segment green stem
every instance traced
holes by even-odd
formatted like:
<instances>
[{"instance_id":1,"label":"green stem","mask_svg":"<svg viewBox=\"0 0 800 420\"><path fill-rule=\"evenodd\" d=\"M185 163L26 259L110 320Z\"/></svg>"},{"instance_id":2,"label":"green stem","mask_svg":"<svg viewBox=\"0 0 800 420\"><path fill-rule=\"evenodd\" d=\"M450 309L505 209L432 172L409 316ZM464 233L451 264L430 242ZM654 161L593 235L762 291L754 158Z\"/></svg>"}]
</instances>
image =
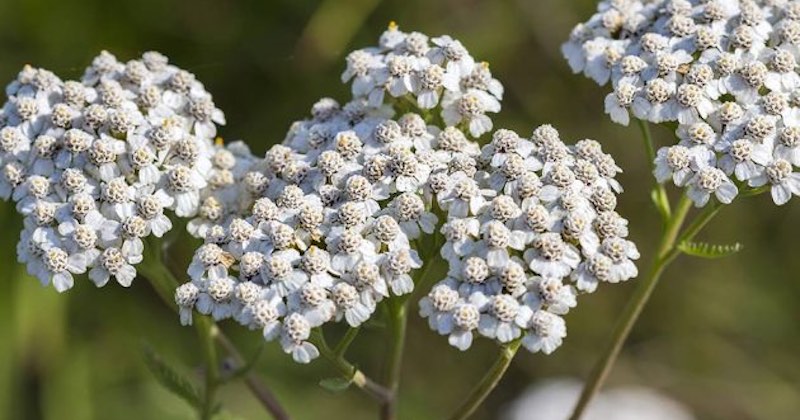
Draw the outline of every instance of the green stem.
<instances>
[{"instance_id":1,"label":"green stem","mask_svg":"<svg viewBox=\"0 0 800 420\"><path fill-rule=\"evenodd\" d=\"M340 373L345 378L349 380L361 390L371 397L382 403L389 398L391 392L370 378L348 361L342 356L335 353L328 344L321 329L317 328L311 338L311 341L318 347L320 354L328 360Z\"/></svg>"},{"instance_id":2,"label":"green stem","mask_svg":"<svg viewBox=\"0 0 800 420\"><path fill-rule=\"evenodd\" d=\"M654 260L647 277L639 281L637 288L627 304L614 329L609 342L586 382L579 400L570 418L574 420L580 419L591 400L596 394L606 379L619 354L621 349L631 330L649 299L665 268L672 262L679 252L676 246L679 242L679 233L693 202L683 195L676 211L668 221ZM680 240L689 240L715 215L718 210L704 211L684 234L680 236ZM707 209L719 209L717 203L710 203Z\"/></svg>"},{"instance_id":3,"label":"green stem","mask_svg":"<svg viewBox=\"0 0 800 420\"><path fill-rule=\"evenodd\" d=\"M199 336L203 342L203 349L205 364L206 364L204 396L200 416L201 420L210 420L215 412L216 408L215 399L216 391L220 382L219 367L219 363L215 341L216 337L219 333L217 326L208 317L199 317L194 324Z\"/></svg>"},{"instance_id":4,"label":"green stem","mask_svg":"<svg viewBox=\"0 0 800 420\"><path fill-rule=\"evenodd\" d=\"M343 357L347 351L350 345L355 339L360 331L359 327L352 327L354 328L349 328L345 334L336 346L334 352L336 356Z\"/></svg>"},{"instance_id":5,"label":"green stem","mask_svg":"<svg viewBox=\"0 0 800 420\"><path fill-rule=\"evenodd\" d=\"M450 420L461 420L469 418L495 388L510 365L522 341L518 339L507 344L501 347L500 353L494 364L479 383L474 388L454 414L449 417Z\"/></svg>"},{"instance_id":6,"label":"green stem","mask_svg":"<svg viewBox=\"0 0 800 420\"><path fill-rule=\"evenodd\" d=\"M386 420L392 420L396 418L397 395L399 388L405 342L407 323L407 307L405 302L393 302L388 302L389 308L389 317L391 338L390 341L390 349L385 383L390 393L390 398L382 404L381 411L381 419Z\"/></svg>"},{"instance_id":7,"label":"green stem","mask_svg":"<svg viewBox=\"0 0 800 420\"><path fill-rule=\"evenodd\" d=\"M219 381L217 356L214 341L218 342L227 352L237 365L244 365L244 360L238 350L209 317L195 317L195 323L200 339L203 340L204 353L208 359L213 348L214 367L210 367L207 360L207 371L212 373L216 377L214 385L209 383L211 375L207 375L202 416L206 410L206 405L213 412L214 406L212 398ZM174 300L174 292L179 284L172 273L163 263L161 252L161 242L153 240L146 247L147 257L137 268L143 274L166 305L174 311L178 310ZM246 376L245 381L248 387L275 420L286 420L290 418L275 396L257 375L251 373Z\"/></svg>"},{"instance_id":8,"label":"green stem","mask_svg":"<svg viewBox=\"0 0 800 420\"><path fill-rule=\"evenodd\" d=\"M645 147L646 157L649 163L650 172L653 173L655 166L655 159L656 155L651 131L648 123L642 120L636 119L642 134L643 143ZM666 222L671 218L671 210L669 198L664 185L657 182L653 190L654 195L653 198L658 210Z\"/></svg>"},{"instance_id":9,"label":"green stem","mask_svg":"<svg viewBox=\"0 0 800 420\"><path fill-rule=\"evenodd\" d=\"M262 380L260 377L252 372L248 372L245 377L245 383L251 392L262 404L272 416L276 420L289 420L290 417L272 392ZM220 331L217 340L222 348L224 348L236 365L243 366L247 364L236 347L225 334Z\"/></svg>"}]
</instances>

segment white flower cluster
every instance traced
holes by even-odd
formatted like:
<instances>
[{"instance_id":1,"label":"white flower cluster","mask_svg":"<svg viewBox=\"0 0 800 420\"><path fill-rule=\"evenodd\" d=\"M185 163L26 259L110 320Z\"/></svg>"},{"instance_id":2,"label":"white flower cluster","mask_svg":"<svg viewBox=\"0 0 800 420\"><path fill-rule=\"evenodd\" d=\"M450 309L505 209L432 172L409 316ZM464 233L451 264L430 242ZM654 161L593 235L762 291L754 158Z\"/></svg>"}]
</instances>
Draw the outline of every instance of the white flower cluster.
<instances>
[{"instance_id":1,"label":"white flower cluster","mask_svg":"<svg viewBox=\"0 0 800 420\"><path fill-rule=\"evenodd\" d=\"M114 279L123 286L129 286L136 275L135 265L143 260L143 238L152 235L160 237L173 227L164 210L172 210L179 217L194 216L213 173L234 168L237 160L232 153L214 144L217 124L225 124L222 112L214 106L211 96L193 74L169 64L166 57L156 52L147 52L139 59L121 63L111 54L103 51L86 70L80 81L63 81L51 72L26 66L6 89L8 100L0 112L0 197L14 199L18 211L24 216L24 226L18 246L18 260L45 285L51 283L59 292L73 287L75 275L85 273L99 287Z\"/></svg>"},{"instance_id":2,"label":"white flower cluster","mask_svg":"<svg viewBox=\"0 0 800 420\"><path fill-rule=\"evenodd\" d=\"M424 111L441 105L440 115L447 126L458 126L476 138L492 130L492 121L486 114L500 112L503 86L492 76L487 62L477 63L461 43L447 35L433 38L418 32L405 33L399 30L396 24L390 23L389 27L380 38L378 46L357 50L347 56L347 67L342 76L342 82L351 82L353 98L365 98L370 106L377 107L385 102L387 93L393 99L404 99Z\"/></svg>"},{"instance_id":3,"label":"white flower cluster","mask_svg":"<svg viewBox=\"0 0 800 420\"><path fill-rule=\"evenodd\" d=\"M599 282L620 282L636 276L637 249L626 237L628 223L614 211L621 187L614 179L620 169L595 141L584 140L568 148L551 126L541 126L529 141L508 130L498 130L483 150L464 133L477 137L493 126L481 110L468 119L451 119L454 100L462 109L475 98L484 98L498 111L501 85L490 76L487 65L477 65L459 42L445 36L431 40L421 33L404 34L391 24L377 46L350 53L342 81L352 81L353 99L344 105L326 97L312 106L312 118L294 123L282 145L271 147L262 162L249 162L236 175L240 191L230 195L251 208L244 211L201 212L189 227L204 240L188 270L191 280L178 288L175 295L184 325L191 323L193 310L221 319L231 318L243 325L262 332L266 340L279 339L283 349L299 363L308 363L320 354L311 339L312 329L341 320L356 328L371 318L382 299L410 294L415 288L414 273L423 265L418 250L429 249L438 228L448 240L440 252L450 265L448 278L437 284L421 302L421 314L458 349L467 349L475 332L503 343L522 337L530 351L553 352L567 333L561 316L575 305L578 291L593 292ZM431 83L427 74L438 74L444 82ZM447 222L440 224L435 212L445 215Z\"/></svg>"},{"instance_id":4,"label":"white flower cluster","mask_svg":"<svg viewBox=\"0 0 800 420\"><path fill-rule=\"evenodd\" d=\"M689 196L697 206L705 205L712 194L722 203L730 203L738 193L738 186L769 187L775 204L782 205L800 192L800 85L797 69L800 48L800 2L783 0L663 0L659 1L612 0L600 2L597 13L586 22L576 26L562 50L573 70L584 74L602 85L611 82L614 91L606 97L605 106L613 121L627 125L631 114L639 119L656 123L676 121L679 144L658 150L655 175L659 182L670 180L680 187L686 187Z\"/></svg>"},{"instance_id":5,"label":"white flower cluster","mask_svg":"<svg viewBox=\"0 0 800 420\"><path fill-rule=\"evenodd\" d=\"M446 155L434 153L437 129L427 126L420 115L409 113L396 120L385 117L383 109L365 108L359 98L343 107L331 99L321 99L312 109L313 118L293 124L284 144L271 147L262 163L244 174L242 185L253 203L248 212L233 215L207 227L204 245L198 249L188 271L192 280L178 288L176 299L182 310L182 323L190 323L193 309L218 319L232 318L248 327L262 330L266 340L279 338L284 350L300 363L307 363L318 355L318 350L308 340L312 329L327 322L344 320L354 328L369 320L382 298L409 294L415 286L410 273L423 265L413 243L424 234L433 234L437 222L424 193L433 167L446 167Z\"/></svg>"},{"instance_id":6,"label":"white flower cluster","mask_svg":"<svg viewBox=\"0 0 800 420\"><path fill-rule=\"evenodd\" d=\"M441 229L447 241L440 253L449 263L448 277L436 284L420 303L420 314L428 319L430 327L442 335L448 335L450 344L462 350L469 348L476 334L504 343L521 338L524 346L532 352L550 353L560 345L567 332L562 316L575 306L578 292L593 292L600 282L618 283L635 277L638 271L632 261L640 257L635 245L627 239L627 221L615 211L620 186L614 178L620 170L611 156L602 152L600 144L593 140L582 140L572 146L564 145L554 127L546 125L536 128L528 140L509 130L496 130L492 139L480 152L439 140L440 147L453 153L452 160L461 162L448 173L436 198L440 207L447 212L447 221Z\"/></svg>"},{"instance_id":7,"label":"white flower cluster","mask_svg":"<svg viewBox=\"0 0 800 420\"><path fill-rule=\"evenodd\" d=\"M447 37L434 38L432 47L421 33L404 34L393 24L380 38L380 46L350 53L342 80L353 80L353 99L344 105L325 97L312 106L310 119L293 123L283 144L272 147L261 162L253 162L240 174L238 202L250 206L245 211L207 212L204 204L189 228L205 242L196 252L188 273L192 279L178 288L176 298L184 325L192 322L192 310L220 319L231 318L250 328L261 330L266 340L279 339L284 350L298 362L307 363L320 353L310 341L311 330L329 322L345 321L354 328L369 320L383 298L410 294L415 286L412 274L423 265L418 252L423 235L434 235L438 221L432 206L433 195L449 182L450 169L472 167L480 148L466 138L463 129L478 137L493 126L485 111L498 112L502 86L490 75L487 65L476 64L461 44ZM441 117L447 126L443 129L428 122ZM387 90L393 100L383 101Z\"/></svg>"}]
</instances>

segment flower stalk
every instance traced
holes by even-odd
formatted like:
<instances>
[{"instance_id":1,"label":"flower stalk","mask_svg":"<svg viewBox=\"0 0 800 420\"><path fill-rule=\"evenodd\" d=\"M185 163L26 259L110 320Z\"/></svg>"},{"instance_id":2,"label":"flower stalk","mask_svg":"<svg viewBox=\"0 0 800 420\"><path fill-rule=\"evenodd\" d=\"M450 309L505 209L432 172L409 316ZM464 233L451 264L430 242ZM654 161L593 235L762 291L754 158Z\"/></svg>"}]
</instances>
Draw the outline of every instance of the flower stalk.
<instances>
[{"instance_id":1,"label":"flower stalk","mask_svg":"<svg viewBox=\"0 0 800 420\"><path fill-rule=\"evenodd\" d=\"M474 388L454 413L448 418L451 420L463 420L469 418L477 409L494 389L500 381L509 367L521 344L521 340L518 339L501 347L498 357L495 362L483 378Z\"/></svg>"},{"instance_id":2,"label":"flower stalk","mask_svg":"<svg viewBox=\"0 0 800 420\"><path fill-rule=\"evenodd\" d=\"M203 342L204 357L206 373L203 400L200 413L200 417L204 419L211 418L217 407L214 401L216 391L223 382L219 373L219 360L216 347L217 342L233 360L236 365L241 366L245 365L244 359L236 347L230 340L218 327L214 321L207 317L197 316L194 323L198 336ZM159 241L151 240L148 254L139 269L170 309L177 310L174 301L173 294L178 283L171 271L163 264L162 247ZM245 376L245 382L248 388L275 420L288 420L290 417L274 395L258 376L248 372Z\"/></svg>"},{"instance_id":3,"label":"flower stalk","mask_svg":"<svg viewBox=\"0 0 800 420\"><path fill-rule=\"evenodd\" d=\"M405 343L405 339L407 326L407 304L404 302L396 302L388 301L389 315L389 323L390 345L385 384L389 392L389 398L381 405L381 420L392 420L396 418L396 410Z\"/></svg>"},{"instance_id":4,"label":"flower stalk","mask_svg":"<svg viewBox=\"0 0 800 420\"><path fill-rule=\"evenodd\" d=\"M656 286L664 270L674 259L678 253L676 246L680 230L691 207L691 200L684 195L673 214L668 221L665 229L654 261L647 277L641 280L614 328L609 342L588 379L571 417L572 420L580 419L588 405L606 379L617 358L624 343ZM690 236L682 239L690 239L699 231L699 227ZM710 220L710 216L706 221Z\"/></svg>"},{"instance_id":5,"label":"flower stalk","mask_svg":"<svg viewBox=\"0 0 800 420\"><path fill-rule=\"evenodd\" d=\"M368 395L382 404L390 398L390 391L370 378L350 362L343 356L330 347L321 329L313 330L312 340L318 347L321 355L327 359L339 372L343 378L348 380L354 385Z\"/></svg>"}]
</instances>

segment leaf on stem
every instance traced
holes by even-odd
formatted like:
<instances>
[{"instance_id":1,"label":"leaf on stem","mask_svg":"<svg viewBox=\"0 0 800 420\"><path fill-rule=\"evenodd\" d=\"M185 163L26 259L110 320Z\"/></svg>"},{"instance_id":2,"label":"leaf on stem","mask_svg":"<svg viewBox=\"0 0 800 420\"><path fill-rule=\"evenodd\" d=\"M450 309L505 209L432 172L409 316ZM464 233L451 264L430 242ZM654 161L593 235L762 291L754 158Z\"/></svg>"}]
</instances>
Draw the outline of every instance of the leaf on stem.
<instances>
[{"instance_id":1,"label":"leaf on stem","mask_svg":"<svg viewBox=\"0 0 800 420\"><path fill-rule=\"evenodd\" d=\"M678 245L678 249L685 254L701 258L712 259L726 257L734 254L740 251L743 247L739 242L730 245L722 244L711 244L703 242L697 242L683 241Z\"/></svg>"},{"instance_id":2,"label":"leaf on stem","mask_svg":"<svg viewBox=\"0 0 800 420\"><path fill-rule=\"evenodd\" d=\"M320 380L319 385L329 391L336 393L342 392L348 389L353 382L353 378L337 377L327 378Z\"/></svg>"},{"instance_id":3,"label":"leaf on stem","mask_svg":"<svg viewBox=\"0 0 800 420\"><path fill-rule=\"evenodd\" d=\"M200 394L191 381L171 366L158 354L149 346L144 346L144 361L148 368L160 384L173 393L194 407L199 408L202 404L202 399Z\"/></svg>"}]
</instances>

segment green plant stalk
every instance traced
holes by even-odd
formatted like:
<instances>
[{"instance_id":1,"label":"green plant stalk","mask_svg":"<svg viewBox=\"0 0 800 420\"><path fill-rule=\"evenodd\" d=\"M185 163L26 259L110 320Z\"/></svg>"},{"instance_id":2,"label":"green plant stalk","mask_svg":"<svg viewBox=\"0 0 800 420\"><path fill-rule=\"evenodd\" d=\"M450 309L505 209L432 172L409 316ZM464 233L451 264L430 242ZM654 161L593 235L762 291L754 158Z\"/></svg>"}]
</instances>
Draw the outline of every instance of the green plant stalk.
<instances>
[{"instance_id":1,"label":"green plant stalk","mask_svg":"<svg viewBox=\"0 0 800 420\"><path fill-rule=\"evenodd\" d=\"M638 119L636 119L641 132L646 154L646 157L649 163L650 172L653 173L655 166L655 159L656 155L651 131L648 122ZM665 221L669 221L671 214L670 201L664 185L660 183L656 183L653 190L657 209Z\"/></svg>"},{"instance_id":2,"label":"green plant stalk","mask_svg":"<svg viewBox=\"0 0 800 420\"><path fill-rule=\"evenodd\" d=\"M328 344L321 329L317 328L314 332L310 341L314 343L318 348L321 355L327 359L340 373L345 378L349 380L366 394L382 404L390 398L390 391L370 378L341 355L338 355Z\"/></svg>"},{"instance_id":3,"label":"green plant stalk","mask_svg":"<svg viewBox=\"0 0 800 420\"><path fill-rule=\"evenodd\" d=\"M390 347L385 384L390 394L390 398L381 405L381 420L394 420L396 416L397 399L401 374L407 324L407 306L406 302L398 302L388 301L389 309Z\"/></svg>"},{"instance_id":4,"label":"green plant stalk","mask_svg":"<svg viewBox=\"0 0 800 420\"><path fill-rule=\"evenodd\" d=\"M205 317L196 317L194 324L198 337L201 340L205 366L205 383L203 395L203 403L200 409L199 417L203 420L210 420L216 410L215 395L220 380L219 371L219 362L214 338L219 334L219 330L214 322ZM157 283L159 294L171 307L175 304L169 301L171 293L177 286L177 282L171 272L163 263L161 244L157 241L152 241L149 251L149 261L142 265L145 272L149 273L147 277L153 279Z\"/></svg>"},{"instance_id":5,"label":"green plant stalk","mask_svg":"<svg viewBox=\"0 0 800 420\"><path fill-rule=\"evenodd\" d=\"M216 391L220 382L219 361L215 341L215 336L219 334L217 326L207 318L203 317L198 319L194 324L203 343L203 349L205 364L205 380L204 395L202 410L200 416L202 420L210 420L216 411L216 406L215 402L216 396Z\"/></svg>"},{"instance_id":6,"label":"green plant stalk","mask_svg":"<svg viewBox=\"0 0 800 420\"><path fill-rule=\"evenodd\" d=\"M137 267L145 276L156 292L165 303L169 307L175 311L178 309L174 302L174 292L179 284L172 273L163 263L160 251L160 244L155 240L145 249L149 252L142 264ZM245 378L246 385L275 420L288 420L290 417L274 395L257 375L250 373ZM201 339L204 340L204 353L209 351L208 345L205 341L205 337L199 331L209 331L208 337L218 342L227 352L237 365L244 365L244 359L236 347L216 325L212 320L206 317L195 317L195 324ZM219 364L215 362L215 370L217 373ZM218 384L214 384L211 390L215 390ZM207 395L206 391L203 398L214 395ZM206 401L214 409L213 403ZM206 390L210 388L206 382ZM210 331L213 326L214 332Z\"/></svg>"},{"instance_id":7,"label":"green plant stalk","mask_svg":"<svg viewBox=\"0 0 800 420\"><path fill-rule=\"evenodd\" d=\"M276 420L289 420L290 417L272 392L256 373L246 372L244 380L246 385L251 392L262 404L272 416ZM236 364L240 366L246 366L246 362L236 347L225 334L220 331L217 337L217 340L222 348L224 348Z\"/></svg>"},{"instance_id":8,"label":"green plant stalk","mask_svg":"<svg viewBox=\"0 0 800 420\"><path fill-rule=\"evenodd\" d=\"M683 194L677 208L668 221L659 245L656 256L646 278L640 280L634 293L628 302L613 331L609 342L586 382L578 402L570 418L573 420L580 419L589 403L606 379L627 337L649 299L663 272L679 253L676 247L678 243L679 233L692 204L691 200Z\"/></svg>"},{"instance_id":9,"label":"green plant stalk","mask_svg":"<svg viewBox=\"0 0 800 420\"><path fill-rule=\"evenodd\" d=\"M451 420L463 420L469 418L483 402L494 389L500 381L510 365L521 344L521 340L517 339L501 347L501 349L497 359L482 379L473 389L456 411L448 418Z\"/></svg>"},{"instance_id":10,"label":"green plant stalk","mask_svg":"<svg viewBox=\"0 0 800 420\"><path fill-rule=\"evenodd\" d=\"M336 346L334 352L338 357L343 357L347 351L349 347L355 339L360 331L360 328L356 327L352 327L347 330L345 334Z\"/></svg>"}]
</instances>

